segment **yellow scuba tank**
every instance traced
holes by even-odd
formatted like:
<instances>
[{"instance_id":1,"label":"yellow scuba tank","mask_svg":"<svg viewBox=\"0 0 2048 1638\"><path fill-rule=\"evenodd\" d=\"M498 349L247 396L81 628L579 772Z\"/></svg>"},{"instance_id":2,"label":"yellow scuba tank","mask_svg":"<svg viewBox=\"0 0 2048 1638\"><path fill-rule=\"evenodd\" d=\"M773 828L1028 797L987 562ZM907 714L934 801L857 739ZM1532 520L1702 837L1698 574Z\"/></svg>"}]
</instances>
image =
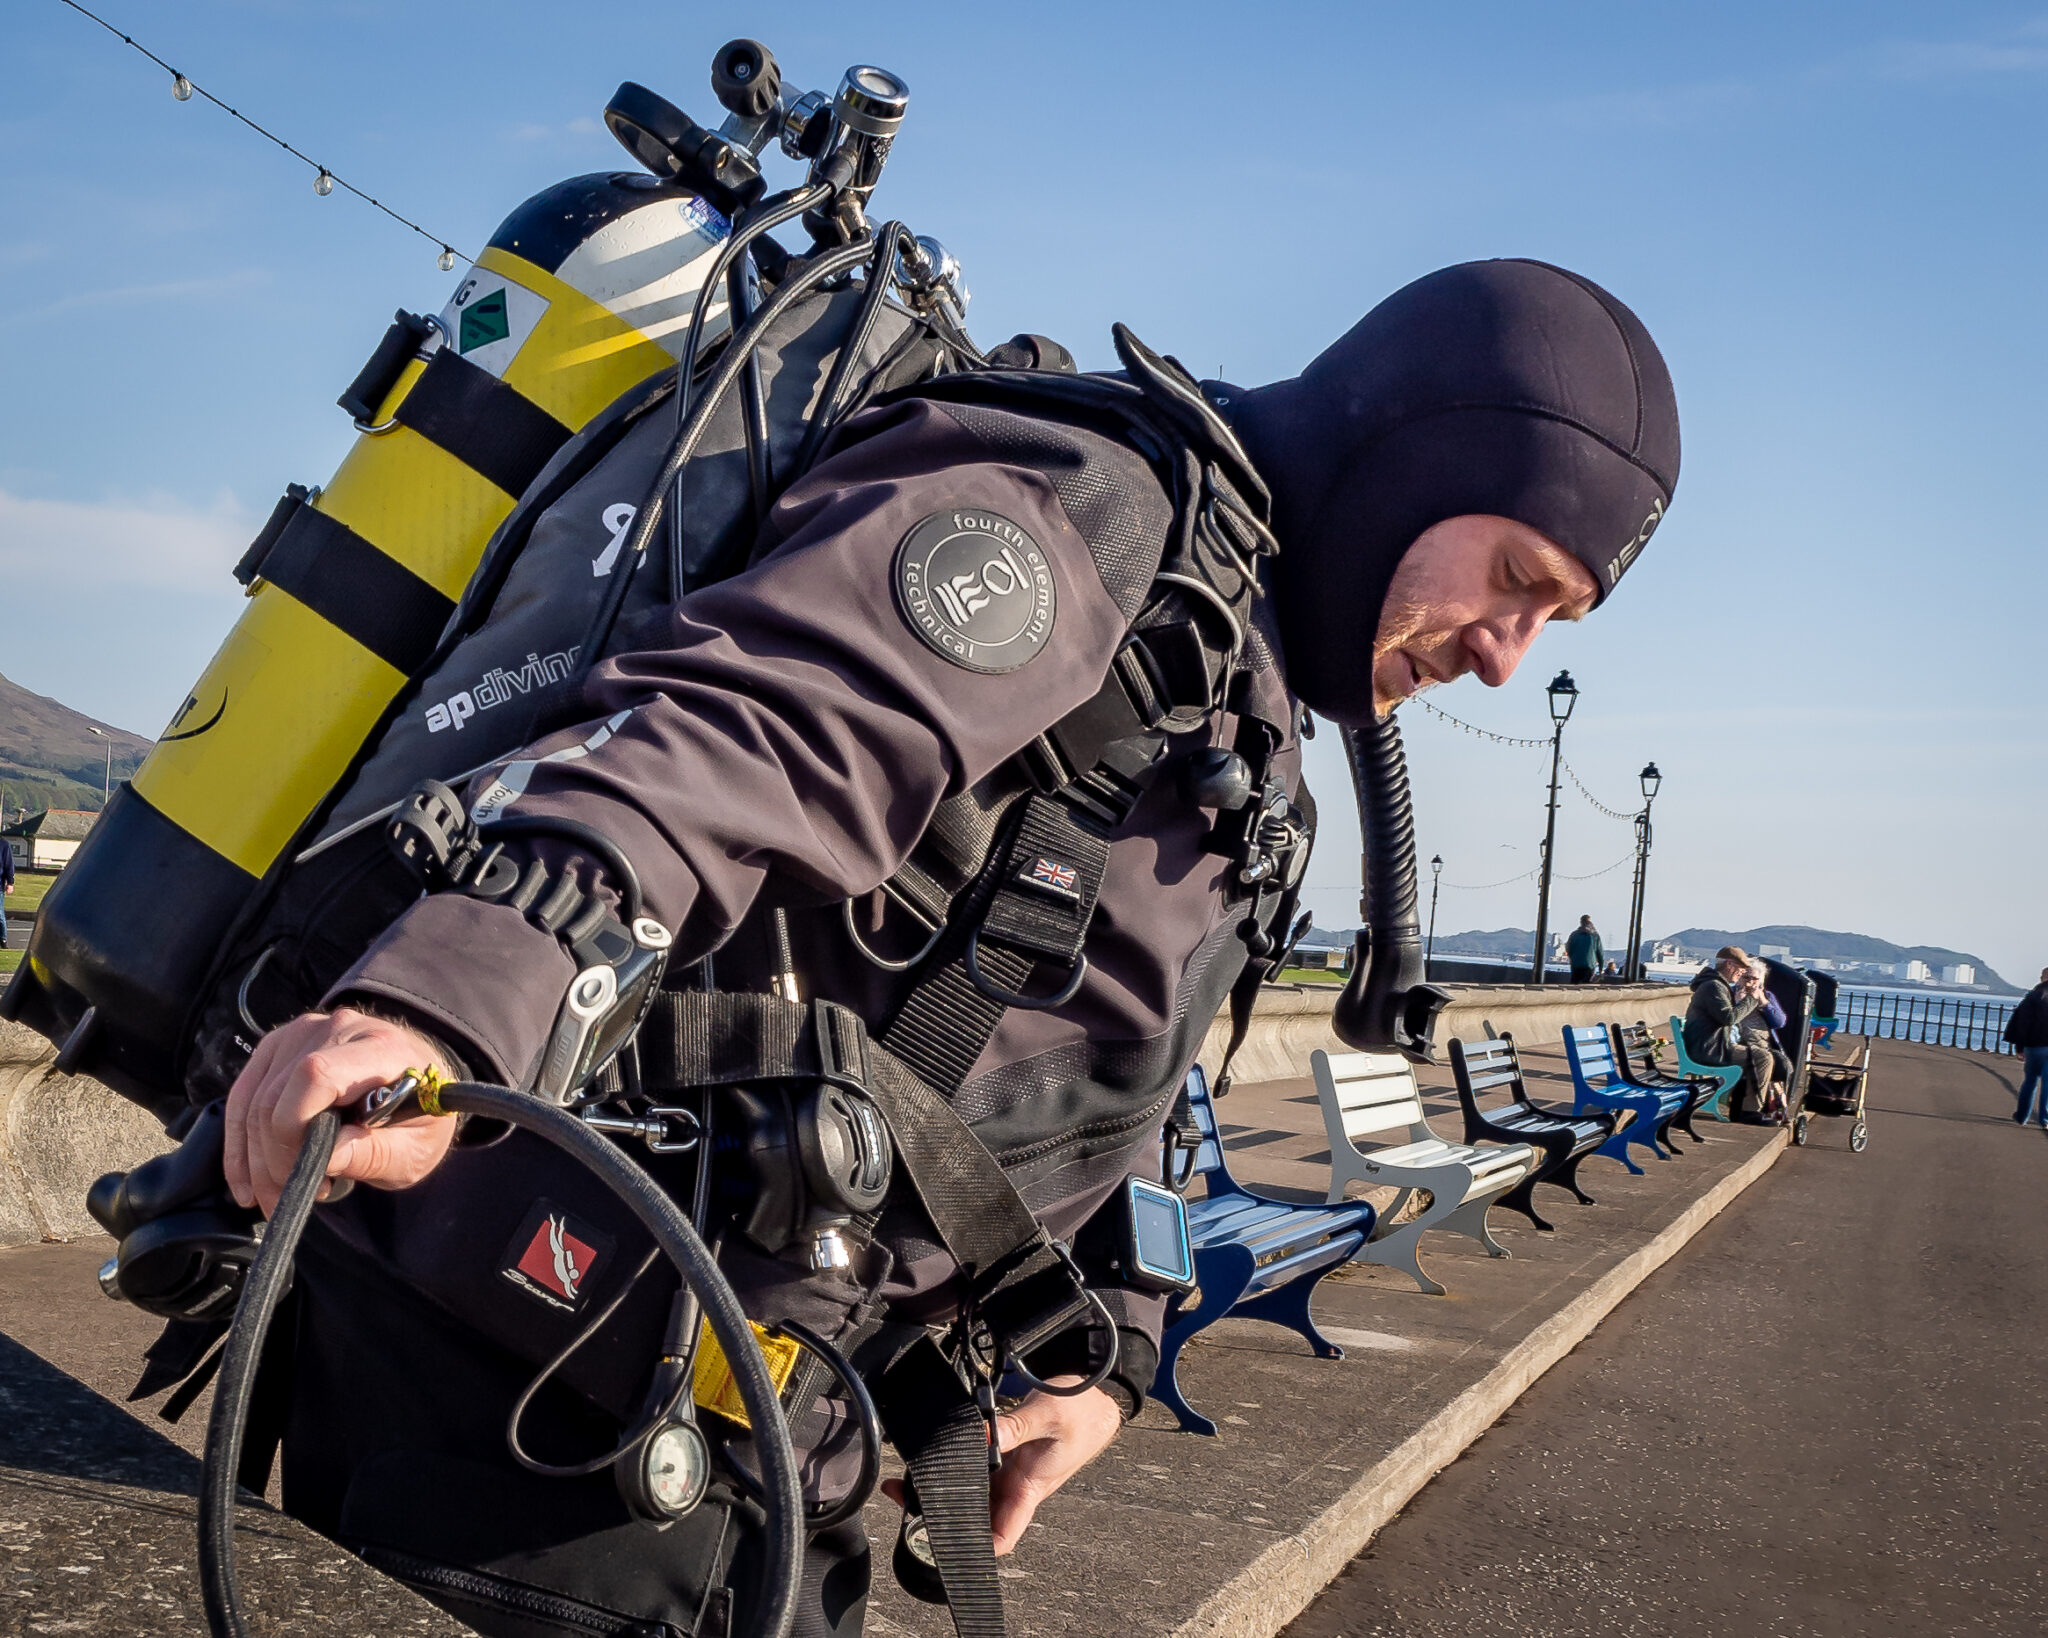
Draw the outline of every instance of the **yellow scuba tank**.
<instances>
[{"instance_id":1,"label":"yellow scuba tank","mask_svg":"<svg viewBox=\"0 0 2048 1638\"><path fill-rule=\"evenodd\" d=\"M342 402L362 434L323 490L290 489L236 570L250 603L136 775L115 796L44 905L28 957L0 1008L65 1043L64 1068L91 1071L142 1103L175 1109L178 1038L187 1006L227 928L364 743L411 674L429 655L493 533L555 451L622 393L675 362L704 279L730 229L725 214L696 189L654 176L604 173L568 180L531 199L504 222L438 317L400 316ZM706 292L706 334L724 328L724 291Z\"/></svg>"}]
</instances>

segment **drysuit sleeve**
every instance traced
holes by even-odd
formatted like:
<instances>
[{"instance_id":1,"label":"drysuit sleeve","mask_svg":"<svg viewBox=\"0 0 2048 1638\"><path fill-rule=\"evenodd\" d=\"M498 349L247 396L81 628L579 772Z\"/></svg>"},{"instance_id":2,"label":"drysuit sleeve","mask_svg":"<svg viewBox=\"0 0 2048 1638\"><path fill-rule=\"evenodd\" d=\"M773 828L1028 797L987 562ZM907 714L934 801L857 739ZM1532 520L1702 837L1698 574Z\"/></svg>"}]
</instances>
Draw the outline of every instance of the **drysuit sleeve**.
<instances>
[{"instance_id":1,"label":"drysuit sleeve","mask_svg":"<svg viewBox=\"0 0 2048 1638\"><path fill-rule=\"evenodd\" d=\"M1097 690L1129 623L1046 476L1004 460L933 404L913 400L870 417L871 432L814 470L776 505L764 532L773 547L751 570L670 604L584 685L589 721L544 739L470 784L472 814L558 816L596 827L633 861L652 915L675 933L675 964L707 955L740 923L771 872L822 904L871 891L895 872L944 799L973 785ZM513 908L447 892L418 901L331 992L396 1005L451 1039L477 1069L517 1086L530 1079L573 971L567 951ZM1047 620L998 651L965 639L1007 637L1018 597L1042 599ZM913 560L962 579L951 602L906 586ZM932 541L964 532L992 542L985 574L980 556L934 558ZM552 865L571 856L535 845Z\"/></svg>"}]
</instances>

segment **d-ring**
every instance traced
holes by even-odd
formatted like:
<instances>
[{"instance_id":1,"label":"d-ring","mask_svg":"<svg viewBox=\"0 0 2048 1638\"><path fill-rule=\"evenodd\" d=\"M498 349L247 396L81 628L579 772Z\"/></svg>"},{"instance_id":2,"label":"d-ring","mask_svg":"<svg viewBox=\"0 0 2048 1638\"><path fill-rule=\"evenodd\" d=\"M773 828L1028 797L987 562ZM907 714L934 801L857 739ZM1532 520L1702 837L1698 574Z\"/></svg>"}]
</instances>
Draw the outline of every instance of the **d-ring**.
<instances>
[{"instance_id":1,"label":"d-ring","mask_svg":"<svg viewBox=\"0 0 2048 1638\"><path fill-rule=\"evenodd\" d=\"M1120 1340L1116 1323L1098 1293L1083 1284L1079 1288L1099 1318L1100 1328L1109 1341L1105 1360L1087 1380L1075 1385L1055 1386L1039 1378L1015 1355L1006 1353L1003 1363L1007 1372L1019 1377L1032 1389L1057 1397L1075 1397L1097 1387L1112 1374L1119 1360ZM1053 1248L1079 1281L1080 1275L1071 1255L1061 1243L1053 1242Z\"/></svg>"},{"instance_id":2,"label":"d-ring","mask_svg":"<svg viewBox=\"0 0 2048 1638\"><path fill-rule=\"evenodd\" d=\"M921 963L937 945L946 930L943 922L933 926L929 938L915 954L903 960L893 960L882 956L869 947L858 930L854 915L854 900L850 897L842 901L842 913L848 937L862 957L881 970L898 973L908 971Z\"/></svg>"},{"instance_id":3,"label":"d-ring","mask_svg":"<svg viewBox=\"0 0 2048 1638\"><path fill-rule=\"evenodd\" d=\"M976 988L986 996L1007 1006L1033 1010L1054 1008L1072 1000L1090 969L1085 953L1076 956L1071 972L1062 988L1055 994L1043 997L1033 997L1010 991L988 979L982 972L978 957L978 946L982 928L977 926L970 935L966 950L965 961L967 975Z\"/></svg>"}]
</instances>

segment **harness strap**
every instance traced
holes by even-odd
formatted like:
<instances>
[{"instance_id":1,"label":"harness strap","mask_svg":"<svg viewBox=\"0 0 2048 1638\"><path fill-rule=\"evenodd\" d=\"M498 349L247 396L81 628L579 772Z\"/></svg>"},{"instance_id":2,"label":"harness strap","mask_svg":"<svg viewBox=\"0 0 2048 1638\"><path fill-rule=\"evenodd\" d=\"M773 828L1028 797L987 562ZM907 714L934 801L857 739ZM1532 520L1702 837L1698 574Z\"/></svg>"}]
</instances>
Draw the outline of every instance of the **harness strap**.
<instances>
[{"instance_id":1,"label":"harness strap","mask_svg":"<svg viewBox=\"0 0 2048 1638\"><path fill-rule=\"evenodd\" d=\"M1000 1638L1006 1630L1000 1582L994 1555L990 1508L990 1427L937 1345L926 1337L904 1352L881 1378L875 1398L885 1432L904 1459L943 1585L958 1638Z\"/></svg>"}]
</instances>

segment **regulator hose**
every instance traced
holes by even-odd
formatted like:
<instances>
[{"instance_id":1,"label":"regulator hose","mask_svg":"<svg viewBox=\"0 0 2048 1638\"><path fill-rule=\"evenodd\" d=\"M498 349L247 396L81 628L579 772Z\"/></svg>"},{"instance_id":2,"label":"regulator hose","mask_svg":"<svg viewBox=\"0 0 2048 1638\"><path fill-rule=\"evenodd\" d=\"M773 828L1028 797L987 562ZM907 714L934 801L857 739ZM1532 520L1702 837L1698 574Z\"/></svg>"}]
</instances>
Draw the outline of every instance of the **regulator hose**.
<instances>
[{"instance_id":1,"label":"regulator hose","mask_svg":"<svg viewBox=\"0 0 2048 1638\"><path fill-rule=\"evenodd\" d=\"M570 1113L526 1094L479 1083L458 1081L439 1091L442 1110L500 1121L532 1131L581 1162L627 1204L696 1295L725 1356L751 1422L761 1465L760 1496L768 1518L759 1638L789 1638L801 1576L804 1515L796 1460L777 1391L739 1302L688 1218L646 1174L602 1136ZM202 1598L212 1638L250 1638L239 1604L234 1555L233 1510L242 1443L263 1346L279 1300L288 1288L295 1254L322 1184L340 1123L331 1109L315 1117L245 1284L218 1375L205 1450L199 1509L199 1549Z\"/></svg>"},{"instance_id":2,"label":"regulator hose","mask_svg":"<svg viewBox=\"0 0 2048 1638\"><path fill-rule=\"evenodd\" d=\"M1427 982L1421 931L1412 803L1402 737L1392 712L1358 728L1344 727L1342 737L1358 803L1362 846L1362 920L1351 975L1335 1006L1332 1026L1341 1039L1361 1050L1395 1049L1416 1063L1436 1062L1434 1032L1437 1016L1451 999L1448 992Z\"/></svg>"}]
</instances>

